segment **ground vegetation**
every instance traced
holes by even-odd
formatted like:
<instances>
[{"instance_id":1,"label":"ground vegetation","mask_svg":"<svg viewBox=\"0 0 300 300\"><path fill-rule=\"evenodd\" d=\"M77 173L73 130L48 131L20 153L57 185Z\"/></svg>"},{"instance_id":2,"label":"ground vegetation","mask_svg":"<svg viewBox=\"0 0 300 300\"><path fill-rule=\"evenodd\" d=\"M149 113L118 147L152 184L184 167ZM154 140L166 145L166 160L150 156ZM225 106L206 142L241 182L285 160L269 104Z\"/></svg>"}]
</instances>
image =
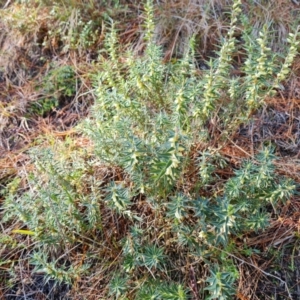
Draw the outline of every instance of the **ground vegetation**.
<instances>
[{"instance_id":1,"label":"ground vegetation","mask_svg":"<svg viewBox=\"0 0 300 300\"><path fill-rule=\"evenodd\" d=\"M0 2L0 276L0 296L4 299L221 299L296 299L300 297L299 199L300 103L300 5L298 1L186 0L157 1L115 0L100 1L82 0L21 0Z\"/></svg>"}]
</instances>

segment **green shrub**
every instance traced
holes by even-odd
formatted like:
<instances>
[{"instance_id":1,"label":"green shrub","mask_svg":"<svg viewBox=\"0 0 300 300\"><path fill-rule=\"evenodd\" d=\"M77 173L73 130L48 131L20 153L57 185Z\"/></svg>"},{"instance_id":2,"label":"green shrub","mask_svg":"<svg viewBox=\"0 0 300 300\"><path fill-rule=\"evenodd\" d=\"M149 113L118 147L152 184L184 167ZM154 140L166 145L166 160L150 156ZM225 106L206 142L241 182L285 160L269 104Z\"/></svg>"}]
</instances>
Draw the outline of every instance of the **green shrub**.
<instances>
[{"instance_id":1,"label":"green shrub","mask_svg":"<svg viewBox=\"0 0 300 300\"><path fill-rule=\"evenodd\" d=\"M278 59L274 58L267 46L267 28L265 27L257 41L251 40L246 30L244 37L245 59L245 76L235 78L228 76L236 47L235 31L241 12L239 0L234 0L230 28L217 56L209 62L210 69L200 75L194 64L194 39L190 44L190 51L181 59L172 64L162 62L162 50L151 41L154 28L152 1L146 3L145 39L147 46L143 56L136 57L131 53L124 54L119 52L116 32L113 26L106 40L107 53L100 57L99 70L95 84L96 100L91 112L91 116L78 127L94 141L96 159L92 163L121 170L119 176L111 176L100 182L93 179L90 159L77 150L70 155L63 155L64 148L38 150L30 154L35 168L28 178L28 189L23 195L11 194L5 198L6 220L18 217L34 234L37 242L33 259L36 265L43 268L48 275L60 281L72 282L80 274L96 271L87 264L77 270L75 266L58 265L57 256L45 251L45 244L58 249L67 244L70 248L83 238L90 247L96 247L93 243L97 239L97 252L104 253L108 230L110 251L116 254L105 274L107 294L110 299L188 299L192 292L187 274L193 267L202 276L201 268L206 269L205 284L199 284L198 296L207 299L231 299L236 291L235 281L239 277L231 255L239 250L235 247L235 238L247 233L262 230L268 225L270 206L276 214L277 204L289 198L294 193L295 185L292 181L281 177L275 172L274 161L275 157L273 147L265 147L253 158L245 161L232 178L218 184L214 168L226 166L226 160L214 149L207 147L206 151L196 152L198 142L208 142L211 133L207 124L215 120L223 131L223 138L234 131L240 123L247 119L251 111L263 104L264 97L270 94L285 76L296 52L296 35L291 34L289 51L281 67L277 67ZM114 219L118 230L110 230L108 219ZM190 170L194 170L195 184L189 178ZM98 255L97 262L108 264Z\"/></svg>"},{"instance_id":2,"label":"green shrub","mask_svg":"<svg viewBox=\"0 0 300 300\"><path fill-rule=\"evenodd\" d=\"M196 160L191 159L194 147L198 141L208 141L210 133L206 125L210 120L217 120L224 139L236 130L239 125L247 120L250 113L262 105L264 100L288 73L288 69L296 52L297 34L290 34L289 51L281 67L279 56L275 57L267 46L268 38L267 26L264 27L259 39L253 41L246 29L243 36L245 56L244 65L245 76L239 77L228 76L233 66L233 60L237 45L235 32L241 11L239 1L234 1L231 17L230 28L216 59L211 59L209 63L210 69L199 76L193 61L194 50L194 40L191 41L190 50L183 59L171 64L162 64L162 53L160 47L152 43L152 34L154 29L153 10L149 0L145 9L147 13L145 39L148 43L143 56L135 57L129 52L120 63L116 33L113 26L106 42L108 59L102 57L95 90L98 97L92 111L92 118L83 123L81 129L92 138L95 144L95 150L101 161L122 167L131 183L131 189L126 188L126 194L137 197L144 196L152 207L155 214L155 225L145 229L143 225L145 221L138 220L125 240L123 248L125 272L132 274L131 278L137 278L143 265L146 250L150 241L157 244L162 260L163 271L157 265L159 261L150 256L150 262L146 266L150 273L160 277L163 272L174 280L170 271L172 265L168 244L193 260L208 264L211 274L207 279L209 299L230 299L235 292L234 282L238 276L233 261L228 257L223 261L218 259L230 244L231 237L242 235L246 232L263 230L269 224L268 206L292 196L295 188L294 182L276 177L273 164L274 157L272 149L264 147L255 159L247 161L225 185L210 197L204 198L199 196L199 187L206 189L210 182L217 179L213 174L214 168L225 164L226 160L208 149L206 153L199 153ZM199 169L199 183L195 189L185 187L186 174L190 168ZM132 205L128 202L122 206L126 210ZM153 294L158 296L158 292L154 287ZM115 209L118 210L119 203L115 203ZM126 214L132 221L132 214ZM152 232L160 232L158 237Z\"/></svg>"}]
</instances>

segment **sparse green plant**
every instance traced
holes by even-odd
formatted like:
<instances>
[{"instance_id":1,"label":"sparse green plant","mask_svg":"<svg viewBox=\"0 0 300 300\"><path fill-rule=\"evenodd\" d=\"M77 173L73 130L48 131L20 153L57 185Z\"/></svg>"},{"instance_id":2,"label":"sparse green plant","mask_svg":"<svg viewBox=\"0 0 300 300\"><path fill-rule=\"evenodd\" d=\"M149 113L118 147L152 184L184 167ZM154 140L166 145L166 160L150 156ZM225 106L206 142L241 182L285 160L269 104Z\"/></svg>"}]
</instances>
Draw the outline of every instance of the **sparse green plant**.
<instances>
[{"instance_id":1,"label":"sparse green plant","mask_svg":"<svg viewBox=\"0 0 300 300\"><path fill-rule=\"evenodd\" d=\"M54 94L57 99L61 96L64 96L69 97L75 94L76 92L76 87L78 83L77 84L76 74L72 66L66 65L65 66L55 67L48 73L42 85L42 87L46 94Z\"/></svg>"},{"instance_id":2,"label":"sparse green plant","mask_svg":"<svg viewBox=\"0 0 300 300\"><path fill-rule=\"evenodd\" d=\"M18 194L9 194L6 201L7 219L14 215L27 224L28 228L35 233L36 237L44 243L54 244L64 241L72 241L76 240L76 235L87 231L101 225L99 209L97 202L98 195L95 188L90 195L85 195L81 193L84 174L86 166L84 161L77 159L77 161L70 162L57 160L52 151L49 149L41 153L38 151L32 152L32 157L36 168L34 173L30 174L27 179L30 189L20 197Z\"/></svg>"},{"instance_id":3,"label":"sparse green plant","mask_svg":"<svg viewBox=\"0 0 300 300\"><path fill-rule=\"evenodd\" d=\"M182 285L174 284L170 284L167 282L151 280L149 282L145 283L142 287L138 292L137 299L147 300L156 299L180 300L184 300L189 299L188 292L186 289L184 289Z\"/></svg>"},{"instance_id":4,"label":"sparse green plant","mask_svg":"<svg viewBox=\"0 0 300 300\"><path fill-rule=\"evenodd\" d=\"M76 77L76 74L74 70L71 66L66 65L56 68L51 69L39 87L43 96L42 98L30 104L28 111L31 114L45 115L49 113L54 109L58 107L65 99L74 96L76 93L77 87L79 83Z\"/></svg>"},{"instance_id":5,"label":"sparse green plant","mask_svg":"<svg viewBox=\"0 0 300 300\"><path fill-rule=\"evenodd\" d=\"M47 251L41 251L33 253L30 263L35 266L34 272L40 272L45 273L46 280L55 279L58 283L62 283L72 284L78 277L83 275L87 270L89 266L85 265L75 267L72 265L68 266L64 265L59 265L57 261L48 261Z\"/></svg>"},{"instance_id":6,"label":"sparse green plant","mask_svg":"<svg viewBox=\"0 0 300 300\"><path fill-rule=\"evenodd\" d=\"M117 299L122 299L123 298L128 288L128 282L127 284L128 278L126 277L122 277L118 274L115 274L112 279L109 285L109 294ZM122 295L123 297L121 297Z\"/></svg>"},{"instance_id":7,"label":"sparse green plant","mask_svg":"<svg viewBox=\"0 0 300 300\"><path fill-rule=\"evenodd\" d=\"M43 116L47 115L49 113L59 105L58 99L54 98L43 98L43 99L35 101L36 102L31 103L29 108L28 109L29 114L35 114Z\"/></svg>"},{"instance_id":8,"label":"sparse green plant","mask_svg":"<svg viewBox=\"0 0 300 300\"><path fill-rule=\"evenodd\" d=\"M209 300L218 299L222 300L231 299L234 295L236 292L234 287L234 283L237 278L237 276L236 272L232 273L233 272L223 272L219 270L218 266L214 266L211 270L211 275L207 280L207 281L209 285L206 289L206 290L210 291L210 295L207 299Z\"/></svg>"},{"instance_id":9,"label":"sparse green plant","mask_svg":"<svg viewBox=\"0 0 300 300\"><path fill-rule=\"evenodd\" d=\"M63 9L57 2L51 5L51 14L56 20L57 18L58 25L51 30L49 30L49 36L53 38L54 37L61 40L64 46L63 52L67 52L71 50L75 50L81 52L92 46L96 43L98 37L100 24L101 21L100 16L95 16L91 19L87 19L85 10L91 10L96 9L89 5L86 6L81 3L73 5L64 5Z\"/></svg>"}]
</instances>

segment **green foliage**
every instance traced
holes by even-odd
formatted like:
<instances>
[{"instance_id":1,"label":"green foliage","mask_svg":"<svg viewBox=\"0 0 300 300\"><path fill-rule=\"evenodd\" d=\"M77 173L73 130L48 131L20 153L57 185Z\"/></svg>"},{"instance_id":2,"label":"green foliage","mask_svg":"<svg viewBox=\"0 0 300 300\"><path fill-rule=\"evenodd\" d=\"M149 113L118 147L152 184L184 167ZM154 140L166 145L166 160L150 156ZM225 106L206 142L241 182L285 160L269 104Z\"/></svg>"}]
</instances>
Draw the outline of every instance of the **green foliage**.
<instances>
[{"instance_id":1,"label":"green foliage","mask_svg":"<svg viewBox=\"0 0 300 300\"><path fill-rule=\"evenodd\" d=\"M99 32L99 27L102 21L100 17L94 14L92 19L85 16L89 10L92 11L96 9L96 7L90 6L92 2L87 5L83 5L83 3L79 3L74 5L70 5L66 4L63 7L57 3L52 4L51 15L57 20L58 24L51 30L49 32L50 37L54 37L62 42L64 46L63 51L64 52L71 50L75 50L79 52L87 49L95 44L98 38ZM89 16L92 13L90 11ZM47 41L43 42L47 44Z\"/></svg>"},{"instance_id":2,"label":"green foliage","mask_svg":"<svg viewBox=\"0 0 300 300\"><path fill-rule=\"evenodd\" d=\"M107 295L117 299L187 299L191 296L190 283L186 271L189 265L206 266L210 274L204 278L206 286L199 286L199 293L209 299L231 299L236 291L237 272L232 259L223 253L238 251L234 244L234 238L243 234L263 230L268 224L271 207L276 212L279 203L288 199L295 191L295 185L292 181L279 176L275 171L274 162L275 158L273 147L265 147L254 157L245 161L230 179L220 180L214 171L227 165L226 159L219 154L217 150L209 147L198 153L196 149L199 142L207 142L211 134L208 124L215 122L221 128L224 140L240 123L247 120L249 113L263 104L263 100L286 76L297 46L296 34L290 36L288 54L281 68L268 46L268 29L266 25L257 40L251 39L246 28L243 38L245 51L244 70L246 76L234 77L228 75L234 64L234 54L237 48L235 33L241 12L241 0L233 1L230 28L215 58L210 60L208 69L200 75L194 63L194 38L190 44L190 49L183 58L173 63L163 63L162 49L153 42L154 20L153 3L149 0L145 6L145 38L146 46L143 55L135 56L132 52L120 53L117 34L113 24L106 37L105 52L99 58L99 72L95 80L95 103L91 110L91 117L81 123L78 129L93 140L96 157L93 162L79 150L74 150L68 155L64 154L64 149L45 149L32 151L30 155L34 168L27 178L28 188L22 195L8 191L4 205L6 213L5 221L17 218L33 233L37 243L31 263L44 270L49 277L72 283L76 277L88 271L95 272L89 264L81 268L59 264L57 257L50 257L43 247L50 246L60 250L63 245L73 246L82 239L88 240L87 244L92 248L96 239L100 240L96 251L118 253L108 263L97 257L96 262L109 265L105 272ZM43 88L57 99L61 96L70 97L76 90L76 76L71 67L66 66L50 72L49 77ZM93 178L93 164L119 169L122 175L106 177L101 182ZM113 220L113 227L108 220Z\"/></svg>"},{"instance_id":3,"label":"green foliage","mask_svg":"<svg viewBox=\"0 0 300 300\"><path fill-rule=\"evenodd\" d=\"M74 70L71 66L67 65L64 66L56 67L51 70L47 75L42 85L42 87L46 94L54 94L57 99L62 96L69 97L73 96L75 94L77 82L76 81L76 74Z\"/></svg>"},{"instance_id":4,"label":"green foliage","mask_svg":"<svg viewBox=\"0 0 300 300\"><path fill-rule=\"evenodd\" d=\"M78 83L76 78L76 74L74 70L71 66L66 65L61 67L53 68L45 77L42 83L38 88L41 92L43 96L43 98L31 103L28 109L29 114L33 114L44 115L51 112L54 108L58 107L60 103L67 98L75 95L77 88Z\"/></svg>"},{"instance_id":5,"label":"green foliage","mask_svg":"<svg viewBox=\"0 0 300 300\"><path fill-rule=\"evenodd\" d=\"M30 106L28 109L29 114L35 114L43 116L49 113L59 105L58 99L54 98L45 98L38 100L30 104Z\"/></svg>"},{"instance_id":6,"label":"green foliage","mask_svg":"<svg viewBox=\"0 0 300 300\"><path fill-rule=\"evenodd\" d=\"M78 157L75 162L59 160L50 149L41 152L38 150L32 152L32 158L35 163L35 170L28 177L29 190L20 197L18 194L9 194L6 200L5 206L7 213L5 219L16 216L25 223L30 230L34 232L37 238L44 243L51 244L76 240L76 235L87 232L97 227L101 228L101 223L99 207L97 203L100 195L95 189L92 193L86 194L82 193L86 167L86 163Z\"/></svg>"},{"instance_id":7,"label":"green foliage","mask_svg":"<svg viewBox=\"0 0 300 300\"><path fill-rule=\"evenodd\" d=\"M47 255L47 251L44 250L33 253L30 263L35 266L35 272L42 272L46 274L46 280L55 279L59 283L65 283L72 284L78 277L83 275L87 270L89 266L87 265L75 266L66 266L66 264L61 265L56 261L48 262Z\"/></svg>"},{"instance_id":8,"label":"green foliage","mask_svg":"<svg viewBox=\"0 0 300 300\"><path fill-rule=\"evenodd\" d=\"M171 199L170 203L167 203L167 211L166 216L170 218L175 220L180 223L183 219L183 218L188 216L188 211L187 211L189 207L188 204L190 203L190 199L185 195L181 193L179 193L172 197L169 198Z\"/></svg>"},{"instance_id":9,"label":"green foliage","mask_svg":"<svg viewBox=\"0 0 300 300\"><path fill-rule=\"evenodd\" d=\"M168 282L150 281L149 283L145 283L140 290L137 295L137 299L146 300L166 299L167 300L184 300L189 299L187 290L183 288L183 286L179 284L172 284L174 283L169 284Z\"/></svg>"},{"instance_id":10,"label":"green foliage","mask_svg":"<svg viewBox=\"0 0 300 300\"><path fill-rule=\"evenodd\" d=\"M123 187L119 184L115 184L115 182L111 182L105 190L107 194L104 200L109 204L107 205L118 213L130 216L131 212L130 211L131 199L130 195L129 190Z\"/></svg>"},{"instance_id":11,"label":"green foliage","mask_svg":"<svg viewBox=\"0 0 300 300\"><path fill-rule=\"evenodd\" d=\"M126 291L128 288L128 283L127 285L128 278L125 277L121 277L119 274L115 274L112 279L109 285L109 294L114 296L117 298L115 299L120 299L122 295L124 295Z\"/></svg>"},{"instance_id":12,"label":"green foliage","mask_svg":"<svg viewBox=\"0 0 300 300\"><path fill-rule=\"evenodd\" d=\"M164 252L163 248L160 248L154 245L149 245L145 247L143 255L143 260L142 265L143 265L150 269L155 268L155 269L159 267L164 261L165 259L165 255L162 253Z\"/></svg>"},{"instance_id":13,"label":"green foliage","mask_svg":"<svg viewBox=\"0 0 300 300\"><path fill-rule=\"evenodd\" d=\"M236 49L235 31L241 11L239 1L234 1L229 32L221 47L217 58L209 61L210 68L203 77L199 76L193 62L193 40L190 49L183 59L171 64L162 64L162 53L160 47L152 43L153 19L151 1L147 1L146 9L145 39L148 44L143 57L134 57L129 52L120 64L116 33L113 26L106 41L108 61L103 56L100 60L100 70L96 84L97 99L92 111L93 119L84 122L80 128L94 140L98 157L103 161L120 166L125 170L131 183L131 196L142 194L153 201L157 220L163 223L160 229L172 245L187 252L189 257L199 257L210 266L211 276L207 278L209 299L230 299L235 292L234 284L237 274L230 259L219 260L223 249L228 246L231 237L242 234L250 230L257 231L266 228L269 219L267 208L269 203L287 199L291 196L295 188L294 183L285 179L281 185L281 179L276 176L273 163L274 157L272 148L264 148L254 160L245 161L243 165L216 195L204 199L197 196L198 187L205 189L218 178L213 175L216 167L225 167L226 161L214 149L207 149L194 161L189 158L194 144L206 130L205 123L218 114L219 125L223 127L226 134L246 118L251 111L262 105L264 97L276 86L276 75L279 59L274 57L267 45L267 27L265 27L256 41L251 40L245 31L245 77L232 77L228 76L233 63L233 56ZM170 261L164 249L153 247L150 254L149 242L153 237L151 230L143 230L138 222L135 227L136 232L128 235L123 246L124 270L128 273L137 275L141 266L145 266L158 274L163 271L157 268L160 262L167 271ZM190 189L188 193L183 193L184 177L191 164L199 173L199 183L196 190ZM152 299L159 298L160 292L154 288L150 292ZM123 206L123 210L128 207L129 203ZM116 202L115 209L120 206Z\"/></svg>"},{"instance_id":14,"label":"green foliage","mask_svg":"<svg viewBox=\"0 0 300 300\"><path fill-rule=\"evenodd\" d=\"M236 292L234 287L234 283L237 278L236 273L237 272L223 272L219 270L218 266L214 266L211 270L210 269L211 275L207 280L209 286L205 288L206 290L210 291L210 296L206 299L208 300L219 299L221 300L232 299L232 298Z\"/></svg>"}]
</instances>

